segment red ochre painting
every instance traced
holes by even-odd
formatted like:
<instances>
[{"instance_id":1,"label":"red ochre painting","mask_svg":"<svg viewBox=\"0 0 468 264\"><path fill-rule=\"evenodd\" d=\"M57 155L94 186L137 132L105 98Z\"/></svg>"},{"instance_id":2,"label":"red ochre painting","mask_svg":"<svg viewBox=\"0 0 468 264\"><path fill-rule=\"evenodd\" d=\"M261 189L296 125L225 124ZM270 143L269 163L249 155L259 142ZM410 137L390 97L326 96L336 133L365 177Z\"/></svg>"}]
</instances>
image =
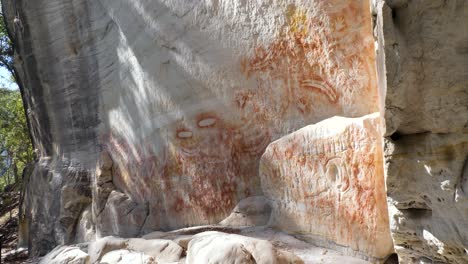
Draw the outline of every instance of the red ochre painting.
<instances>
[{"instance_id":1,"label":"red ochre painting","mask_svg":"<svg viewBox=\"0 0 468 264\"><path fill-rule=\"evenodd\" d=\"M267 46L256 47L253 56L246 57L241 60L241 69L247 78L255 78L258 86L236 93L236 99L239 107L255 113L260 116L264 115L268 118L286 118L298 112L305 116L304 120L324 117L322 113L329 113L351 115L362 115L366 113L378 111L377 104L378 96L375 75L374 46L372 34L369 6L367 1L320 1L315 12L322 15L313 16L308 12L291 5L287 8L286 15L287 25L282 28L277 40Z\"/></svg>"},{"instance_id":2,"label":"red ochre painting","mask_svg":"<svg viewBox=\"0 0 468 264\"><path fill-rule=\"evenodd\" d=\"M269 145L261 160L260 173L265 196L274 201L275 207L272 224L283 230L311 238L315 241L332 241L337 245L349 247L355 251L378 258L384 258L393 251L389 228L383 168L383 156L380 125L380 119L377 113L360 118L349 118L335 117L299 130L280 139Z\"/></svg>"},{"instance_id":3,"label":"red ochre painting","mask_svg":"<svg viewBox=\"0 0 468 264\"><path fill-rule=\"evenodd\" d=\"M154 132L154 136L139 140L140 144L129 143L124 136L112 130L101 138L114 161L114 182L137 202L149 202L151 215L159 219L153 220L153 228L172 228L189 225L215 223L227 215L239 200L248 196L262 194L258 172L260 157L270 142L292 131L335 115L358 116L378 111L378 95L374 66L374 52L369 5L367 1L341 1L316 1L306 9L290 5L284 9L285 23L275 38L269 44L253 46L248 54L239 58L238 65L239 76L252 86L233 90L231 103L222 109L209 109L185 115L183 119L170 124Z\"/></svg>"}]
</instances>

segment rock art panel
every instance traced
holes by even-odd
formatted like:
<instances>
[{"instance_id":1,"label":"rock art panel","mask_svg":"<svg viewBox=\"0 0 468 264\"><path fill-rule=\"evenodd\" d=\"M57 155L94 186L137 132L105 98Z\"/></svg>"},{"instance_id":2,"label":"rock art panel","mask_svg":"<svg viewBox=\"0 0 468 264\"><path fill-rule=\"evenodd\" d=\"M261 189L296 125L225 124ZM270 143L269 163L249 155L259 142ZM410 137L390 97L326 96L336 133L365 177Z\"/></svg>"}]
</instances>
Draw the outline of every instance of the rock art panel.
<instances>
[{"instance_id":1,"label":"rock art panel","mask_svg":"<svg viewBox=\"0 0 468 264\"><path fill-rule=\"evenodd\" d=\"M368 1L308 1L265 3L221 1L214 4L186 1L160 1L153 3L146 1L113 1L103 0L102 4L116 25L110 29L108 38L114 38L106 59L111 65L104 76L110 76L103 83L102 106L104 115L100 141L115 163L114 185L140 204L149 203L149 214L143 230L172 229L184 226L216 223L226 218L240 199L261 194L258 166L261 155L270 142L301 127L335 115L360 116L378 111L378 95L375 78L373 41L369 5Z\"/></svg>"},{"instance_id":2,"label":"rock art panel","mask_svg":"<svg viewBox=\"0 0 468 264\"><path fill-rule=\"evenodd\" d=\"M348 3L341 1L323 1L314 5L315 10L304 9L293 4L288 5L284 16L287 23L281 27L276 39L270 44L256 47L252 56L241 59L241 70L247 77L257 81L254 89L241 91L236 94L236 100L240 108L248 107L254 114L263 115L266 119L294 115L298 113L307 116L324 117L333 113L362 114L376 111L378 96L376 86L374 63L374 44L369 32L371 32L370 21L367 15L367 1L352 1ZM360 100L363 95L369 100Z\"/></svg>"},{"instance_id":3,"label":"rock art panel","mask_svg":"<svg viewBox=\"0 0 468 264\"><path fill-rule=\"evenodd\" d=\"M77 187L91 186L93 190L86 189L86 197L68 213L60 209L60 205L70 205L70 197L59 191L73 179L73 173L56 174L53 181L43 180L30 198L35 201L47 190L54 190L45 206L31 202L35 228L38 242L33 246L43 248L41 254L59 244L73 239L74 226L86 227L90 195L97 234L127 235L197 225L218 223L227 217L241 199L262 194L258 173L259 159L269 143L306 125L337 115L355 117L375 112L378 108L377 91L373 64L374 54L369 1L314 0L280 1L102 0L65 0L3 1L10 31L14 33L18 58L16 65L23 84L32 132L40 158L49 158L60 163L62 159L71 160L97 178ZM93 174L100 152L108 152L113 166ZM25 28L16 30L14 21L17 16ZM48 208L52 209L47 216L41 208ZM40 228L49 226L57 222L57 228ZM49 171L57 171L53 163Z\"/></svg>"},{"instance_id":4,"label":"rock art panel","mask_svg":"<svg viewBox=\"0 0 468 264\"><path fill-rule=\"evenodd\" d=\"M381 119L377 113L360 118L352 118L334 117L299 130L270 144L261 159L260 174L263 192L273 201L273 211L271 224L285 230L322 244L343 249L349 252L381 260L393 252L388 220L383 166Z\"/></svg>"},{"instance_id":5,"label":"rock art panel","mask_svg":"<svg viewBox=\"0 0 468 264\"><path fill-rule=\"evenodd\" d=\"M114 163L116 164L113 177L115 185L123 189L131 188L130 193L137 202L150 201L150 214L149 223L164 228L172 228L189 223L215 223L221 220L219 216L228 215L239 199L259 192L259 180L256 174L258 167L257 160L268 144L267 137L258 139L256 146L248 146L242 139L242 128L225 128L221 120L207 120L212 123L207 127L204 119L196 122L202 126L190 129L185 126L174 131L172 145L163 147L162 151L155 153L150 146L143 150L136 150L135 161L129 154L134 148L111 139L112 145L108 145L108 149L113 155ZM160 216L160 220L150 218ZM121 165L127 163L127 168ZM194 221L190 219L199 219Z\"/></svg>"}]
</instances>

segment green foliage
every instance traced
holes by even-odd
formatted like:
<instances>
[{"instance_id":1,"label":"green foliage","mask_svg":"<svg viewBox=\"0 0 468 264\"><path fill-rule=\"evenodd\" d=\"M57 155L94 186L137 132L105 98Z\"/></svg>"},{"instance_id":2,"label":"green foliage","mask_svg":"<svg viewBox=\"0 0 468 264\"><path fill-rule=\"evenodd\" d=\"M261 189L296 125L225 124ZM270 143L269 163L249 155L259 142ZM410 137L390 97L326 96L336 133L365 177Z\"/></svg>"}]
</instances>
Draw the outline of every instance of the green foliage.
<instances>
[{"instance_id":1,"label":"green foliage","mask_svg":"<svg viewBox=\"0 0 468 264\"><path fill-rule=\"evenodd\" d=\"M27 125L21 96L19 91L13 91L2 88L0 88L0 174L3 173L0 177L0 191L6 183L13 183L21 180L19 175L27 164L33 160L33 152Z\"/></svg>"},{"instance_id":2,"label":"green foliage","mask_svg":"<svg viewBox=\"0 0 468 264\"><path fill-rule=\"evenodd\" d=\"M33 152L28 130L22 99L19 91L14 91L3 88L0 88L0 192L8 184L16 183L21 181L20 175L27 164L33 161ZM2 67L9 71L13 80L15 75L13 64L14 51L12 42L9 36L5 21L0 8L0 68Z\"/></svg>"},{"instance_id":3,"label":"green foliage","mask_svg":"<svg viewBox=\"0 0 468 264\"><path fill-rule=\"evenodd\" d=\"M5 68L10 72L13 77L15 76L13 67L13 63L14 51L12 42L8 34L8 31L4 20L3 13L0 12L0 67L4 67Z\"/></svg>"}]
</instances>

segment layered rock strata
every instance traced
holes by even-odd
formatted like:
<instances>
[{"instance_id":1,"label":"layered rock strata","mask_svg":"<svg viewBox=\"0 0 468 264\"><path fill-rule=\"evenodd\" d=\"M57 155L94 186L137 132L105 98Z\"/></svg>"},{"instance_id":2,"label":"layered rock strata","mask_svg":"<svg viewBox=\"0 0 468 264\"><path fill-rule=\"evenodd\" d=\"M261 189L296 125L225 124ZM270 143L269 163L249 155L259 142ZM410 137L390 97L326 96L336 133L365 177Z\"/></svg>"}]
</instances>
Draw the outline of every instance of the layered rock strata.
<instances>
[{"instance_id":1,"label":"layered rock strata","mask_svg":"<svg viewBox=\"0 0 468 264\"><path fill-rule=\"evenodd\" d=\"M375 1L376 27L378 42L379 87L384 95L384 114L386 126L384 148L389 210L392 235L401 263L468 263L468 202L466 193L468 146L468 46L468 3L464 1Z\"/></svg>"},{"instance_id":2,"label":"layered rock strata","mask_svg":"<svg viewBox=\"0 0 468 264\"><path fill-rule=\"evenodd\" d=\"M99 123L99 100L100 82L97 74L98 58L92 54L99 54L99 43L105 33L105 15L98 6L98 1L18 1L2 0L2 8L10 35L14 40L16 76L21 90L26 108L28 122L38 160L26 186L24 204L25 222L29 227L25 232L29 232L30 255L42 255L53 249L56 244L72 243L81 239L76 237L79 220L91 203L92 168L95 166L99 149L97 128Z\"/></svg>"}]
</instances>

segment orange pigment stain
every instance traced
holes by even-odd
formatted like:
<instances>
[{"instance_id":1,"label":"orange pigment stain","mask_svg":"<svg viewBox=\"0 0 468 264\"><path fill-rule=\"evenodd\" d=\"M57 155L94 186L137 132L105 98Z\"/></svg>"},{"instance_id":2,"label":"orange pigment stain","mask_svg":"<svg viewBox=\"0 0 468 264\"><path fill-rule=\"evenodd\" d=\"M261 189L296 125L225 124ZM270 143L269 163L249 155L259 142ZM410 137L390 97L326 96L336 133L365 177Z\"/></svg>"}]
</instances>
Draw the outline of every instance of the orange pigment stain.
<instances>
[{"instance_id":1,"label":"orange pigment stain","mask_svg":"<svg viewBox=\"0 0 468 264\"><path fill-rule=\"evenodd\" d=\"M174 210L179 213L183 212L184 208L185 210L185 205L183 199L179 197L177 197L173 205Z\"/></svg>"},{"instance_id":2,"label":"orange pigment stain","mask_svg":"<svg viewBox=\"0 0 468 264\"><path fill-rule=\"evenodd\" d=\"M274 135L272 124L278 120L286 120L296 112L304 116L313 116L315 104L328 104L331 108L339 109L345 89L364 91L373 88L370 83L362 84L357 75L372 75L372 69L366 62L367 53L373 52L373 46L364 45L359 31L354 37L350 27L357 23L356 6L350 7L331 15L328 19L310 17L307 12L291 8L288 12L286 22L276 39L268 45L255 47L252 54L240 59L240 70L247 79L254 79L255 87L244 87L233 95L232 102L240 115L239 120L233 121L214 111L194 115L171 127L169 138L157 151L153 150L154 139L149 139L140 146L135 146L130 142L112 136L104 141L115 162L115 176L126 185L126 191L132 192L143 201L159 201L161 208L165 207L172 215L200 215L205 219L215 219L227 215L239 199L257 193L258 177L258 162ZM317 178L298 179L291 177L289 184L293 186L290 195L297 200L306 199L305 204L326 210L336 207L335 200L344 199L335 193L304 193L301 186L317 184ZM287 150L273 146L273 160L288 158L297 167L305 168L302 172L315 169L326 164L326 155L296 155L293 147ZM354 175L372 166L373 160L368 158L362 166L350 156L343 161L350 164L346 169ZM373 207L372 203L366 202L370 189L360 189L354 200L364 207ZM363 216L351 212L354 205L348 205L352 209L340 208L340 217L350 217L352 221L362 221ZM342 189L354 189L360 182L351 178L340 183ZM280 185L282 175L279 171L272 170L272 182ZM339 75L350 70L354 62L358 66L356 75ZM165 197L172 197L178 192L178 198L166 202ZM335 27L327 31L326 26Z\"/></svg>"},{"instance_id":3,"label":"orange pigment stain","mask_svg":"<svg viewBox=\"0 0 468 264\"><path fill-rule=\"evenodd\" d=\"M340 146L347 145L344 151L335 153L335 139L328 140L324 139L308 142L311 145L315 145L318 152L311 155L305 155L304 148L297 144L302 139L293 139L282 144L274 144L265 155L267 160L277 161L279 165L272 164L264 172L271 188L279 190L281 203L285 203L289 205L299 203L306 205L307 210L299 215L308 224L315 226L321 226L323 234L332 237L338 241L349 242L358 234L368 241L374 241L377 233L377 215L380 210L376 198L379 194L378 188L382 187L373 180L378 172L377 168L382 165L381 153L376 150L373 144L362 146L358 150L352 145L339 142ZM344 135L361 135L364 138L373 138L371 133L347 130ZM288 219L297 211L285 209L281 216ZM359 179L359 175L364 175L364 180ZM324 177L328 174L333 174L333 177ZM352 138L349 136L344 136L344 138ZM284 194L281 190L287 190Z\"/></svg>"},{"instance_id":4,"label":"orange pigment stain","mask_svg":"<svg viewBox=\"0 0 468 264\"><path fill-rule=\"evenodd\" d=\"M303 80L300 81L300 85L302 88L309 89L313 89L317 92L321 93L327 96L330 102L335 103L336 103L338 99L338 95L336 90L326 81L323 80L318 76L313 79L309 79Z\"/></svg>"},{"instance_id":5,"label":"orange pigment stain","mask_svg":"<svg viewBox=\"0 0 468 264\"><path fill-rule=\"evenodd\" d=\"M325 1L317 5L329 16L313 17L305 10L298 9L293 5L289 6L286 13L286 22L276 39L270 44L255 47L252 55L244 57L240 60L240 69L247 79L255 78L258 86L252 91L245 90L237 93L235 99L236 105L241 109L250 111L255 115L266 114L280 119L294 110L305 116L309 116L315 112L314 105L328 104L331 108L340 109L345 104L350 104L360 101L364 95L370 101L377 99L377 93L373 63L374 59L373 42L371 38L372 30L368 21L363 21L362 14L364 8L359 1L351 1L347 4L338 2L341 9L332 8L333 13L326 10L331 6L335 6L335 1ZM274 109L263 107L265 105L276 106Z\"/></svg>"},{"instance_id":6,"label":"orange pigment stain","mask_svg":"<svg viewBox=\"0 0 468 264\"><path fill-rule=\"evenodd\" d=\"M204 112L185 119L184 123L195 125L190 130L182 126L176 129L176 138L173 142L172 148L174 159L172 166L174 168L173 173L177 175L184 175L190 179L190 186L183 191L188 198L185 202L185 210L192 210L204 218L209 219L216 216L227 214L235 205L239 199L243 198L245 193L252 194L255 189L257 161L270 141L269 132L244 123L231 123L221 118L219 113L213 112Z\"/></svg>"}]
</instances>

